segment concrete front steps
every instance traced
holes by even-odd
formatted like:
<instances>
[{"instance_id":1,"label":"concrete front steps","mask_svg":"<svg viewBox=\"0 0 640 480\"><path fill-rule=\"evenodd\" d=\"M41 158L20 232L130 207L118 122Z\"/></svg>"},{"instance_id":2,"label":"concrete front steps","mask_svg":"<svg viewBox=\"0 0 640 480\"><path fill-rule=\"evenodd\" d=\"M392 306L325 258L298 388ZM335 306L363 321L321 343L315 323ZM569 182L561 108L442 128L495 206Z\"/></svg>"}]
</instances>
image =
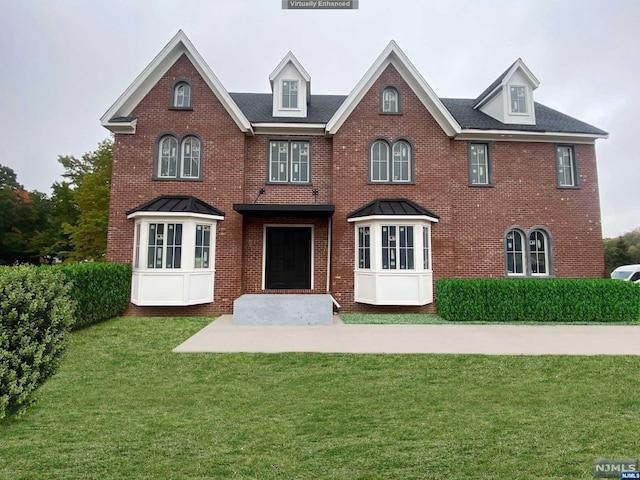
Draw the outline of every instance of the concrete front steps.
<instances>
[{"instance_id":1,"label":"concrete front steps","mask_svg":"<svg viewBox=\"0 0 640 480\"><path fill-rule=\"evenodd\" d=\"M234 301L233 324L238 325L333 325L333 301L330 295L320 294L245 294Z\"/></svg>"}]
</instances>

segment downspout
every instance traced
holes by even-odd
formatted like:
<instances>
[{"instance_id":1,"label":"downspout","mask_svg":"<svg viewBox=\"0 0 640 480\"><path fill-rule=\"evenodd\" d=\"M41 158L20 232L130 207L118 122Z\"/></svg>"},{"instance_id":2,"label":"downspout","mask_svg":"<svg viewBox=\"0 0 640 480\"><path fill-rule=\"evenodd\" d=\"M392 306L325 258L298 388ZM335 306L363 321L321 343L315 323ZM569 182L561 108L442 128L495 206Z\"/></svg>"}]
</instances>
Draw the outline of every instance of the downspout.
<instances>
[{"instance_id":1,"label":"downspout","mask_svg":"<svg viewBox=\"0 0 640 480\"><path fill-rule=\"evenodd\" d=\"M331 257L332 235L332 216L330 216L328 224L328 234L327 257L327 267L326 290L327 294L331 297L333 303L335 306L337 312L341 309L340 305L333 296L330 292L331 263Z\"/></svg>"}]
</instances>

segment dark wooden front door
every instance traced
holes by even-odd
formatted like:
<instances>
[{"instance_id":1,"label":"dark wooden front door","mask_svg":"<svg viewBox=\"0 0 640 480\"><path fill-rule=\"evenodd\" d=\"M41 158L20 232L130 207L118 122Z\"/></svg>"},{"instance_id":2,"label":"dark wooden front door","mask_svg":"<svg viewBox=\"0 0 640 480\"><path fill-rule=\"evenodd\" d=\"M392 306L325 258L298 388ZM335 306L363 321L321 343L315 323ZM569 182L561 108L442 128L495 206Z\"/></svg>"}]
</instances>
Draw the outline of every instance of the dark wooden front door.
<instances>
[{"instance_id":1,"label":"dark wooden front door","mask_svg":"<svg viewBox=\"0 0 640 480\"><path fill-rule=\"evenodd\" d=\"M311 227L266 227L265 289L311 289Z\"/></svg>"}]
</instances>

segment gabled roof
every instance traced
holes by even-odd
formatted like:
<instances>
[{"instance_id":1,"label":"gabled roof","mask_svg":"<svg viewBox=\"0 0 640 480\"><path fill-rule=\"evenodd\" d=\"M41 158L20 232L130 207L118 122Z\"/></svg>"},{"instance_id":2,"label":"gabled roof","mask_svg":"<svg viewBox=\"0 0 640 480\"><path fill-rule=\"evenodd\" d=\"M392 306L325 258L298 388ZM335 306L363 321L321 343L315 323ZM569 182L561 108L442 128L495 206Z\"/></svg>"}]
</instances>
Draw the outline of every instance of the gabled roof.
<instances>
[{"instance_id":1,"label":"gabled roof","mask_svg":"<svg viewBox=\"0 0 640 480\"><path fill-rule=\"evenodd\" d=\"M439 220L439 216L425 208L407 199L377 199L352 212L347 215L348 219L364 217L379 216L425 216L434 221Z\"/></svg>"},{"instance_id":2,"label":"gabled roof","mask_svg":"<svg viewBox=\"0 0 640 480\"><path fill-rule=\"evenodd\" d=\"M395 42L392 40L348 96L344 102L328 123L326 129L328 134L335 134L347 118L355 108L376 80L389 65L393 65L414 92L448 136L453 136L460 132L460 128L455 119L445 107L435 93Z\"/></svg>"},{"instance_id":3,"label":"gabled roof","mask_svg":"<svg viewBox=\"0 0 640 480\"><path fill-rule=\"evenodd\" d=\"M273 92L273 82L287 65L287 64L291 63L294 67L299 73L305 81L307 85L307 100L309 100L310 92L310 87L311 77L294 55L290 50L270 75L269 78L272 90Z\"/></svg>"},{"instance_id":4,"label":"gabled roof","mask_svg":"<svg viewBox=\"0 0 640 480\"><path fill-rule=\"evenodd\" d=\"M126 212L127 216L142 212L149 213L180 213L182 214L191 213L211 216L222 217L225 215L222 211L193 196L175 196L168 195L157 197L150 201L140 205Z\"/></svg>"},{"instance_id":5,"label":"gabled roof","mask_svg":"<svg viewBox=\"0 0 640 480\"><path fill-rule=\"evenodd\" d=\"M231 96L247 118L252 123L313 123L326 124L344 101L346 97L345 95L312 95L307 108L307 117L273 117L273 95L269 93L230 93Z\"/></svg>"},{"instance_id":6,"label":"gabled roof","mask_svg":"<svg viewBox=\"0 0 640 480\"><path fill-rule=\"evenodd\" d=\"M463 129L516 131L527 132L536 132L571 133L601 136L608 136L607 132L536 102L534 104L536 120L536 125L505 124L473 107L478 99L452 99L442 98L443 103Z\"/></svg>"},{"instance_id":7,"label":"gabled roof","mask_svg":"<svg viewBox=\"0 0 640 480\"><path fill-rule=\"evenodd\" d=\"M473 108L478 108L481 104L490 99L497 90L506 85L506 84L513 74L519 69L530 83L533 89L537 88L539 85L539 81L528 68L520 58L519 58L506 70L486 89L476 98L474 103Z\"/></svg>"},{"instance_id":8,"label":"gabled roof","mask_svg":"<svg viewBox=\"0 0 640 480\"><path fill-rule=\"evenodd\" d=\"M184 54L191 62L241 130L246 133L253 133L250 123L235 103L221 83L181 29L178 32L100 119L102 125L108 128L112 127L115 120L130 116L135 108L176 61Z\"/></svg>"}]
</instances>

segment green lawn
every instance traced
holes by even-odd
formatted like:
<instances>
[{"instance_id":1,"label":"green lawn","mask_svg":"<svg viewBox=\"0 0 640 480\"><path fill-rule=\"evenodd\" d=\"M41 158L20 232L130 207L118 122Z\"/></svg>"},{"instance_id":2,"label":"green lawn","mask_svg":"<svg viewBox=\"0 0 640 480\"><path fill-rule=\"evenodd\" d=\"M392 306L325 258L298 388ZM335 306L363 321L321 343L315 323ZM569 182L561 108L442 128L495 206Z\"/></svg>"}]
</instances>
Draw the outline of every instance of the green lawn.
<instances>
[{"instance_id":1,"label":"green lawn","mask_svg":"<svg viewBox=\"0 0 640 480\"><path fill-rule=\"evenodd\" d=\"M75 332L61 370L39 390L37 403L18 418L0 421L0 478L9 479L351 479L591 479L594 458L637 458L640 454L640 357L515 357L412 355L258 354L173 354L170 350L210 321L206 319L154 319L124 318Z\"/></svg>"}]
</instances>

